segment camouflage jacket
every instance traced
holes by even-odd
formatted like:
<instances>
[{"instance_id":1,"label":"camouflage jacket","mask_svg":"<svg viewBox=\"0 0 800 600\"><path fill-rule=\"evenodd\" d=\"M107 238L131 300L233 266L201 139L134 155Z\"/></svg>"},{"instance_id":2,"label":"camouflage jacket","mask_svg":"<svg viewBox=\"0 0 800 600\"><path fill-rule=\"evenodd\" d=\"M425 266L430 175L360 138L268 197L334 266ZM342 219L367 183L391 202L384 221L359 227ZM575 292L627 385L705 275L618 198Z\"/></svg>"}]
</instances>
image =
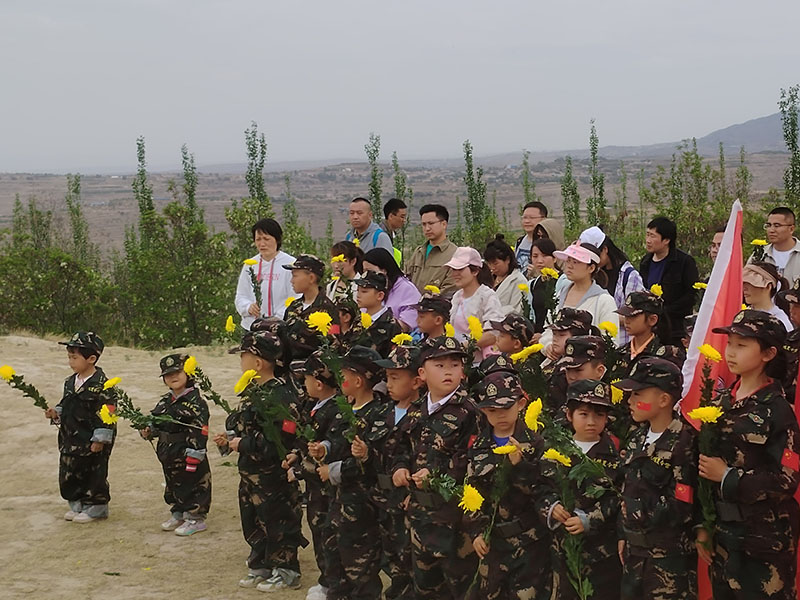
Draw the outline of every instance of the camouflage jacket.
<instances>
[{"instance_id":1,"label":"camouflage jacket","mask_svg":"<svg viewBox=\"0 0 800 600\"><path fill-rule=\"evenodd\" d=\"M116 434L116 425L103 423L99 415L100 410L104 404L116 407L116 402L112 393L103 389L103 385L107 380L104 371L98 367L93 375L88 378L78 390L74 389L76 373L65 380L63 396L56 408L60 416L60 425L58 438L59 452L68 455L87 456L92 454L90 447L93 441L104 442L104 452L110 453Z\"/></svg>"},{"instance_id":2,"label":"camouflage jacket","mask_svg":"<svg viewBox=\"0 0 800 600\"><path fill-rule=\"evenodd\" d=\"M378 497L379 502L385 499L387 507L396 508L403 500L407 494L406 488L396 488L392 481L392 466L400 450L403 429L410 412L420 411L422 399L416 399L408 408L407 412L397 422L393 403L388 419L390 433L383 446L379 462L378 485L382 498Z\"/></svg>"},{"instance_id":3,"label":"camouflage jacket","mask_svg":"<svg viewBox=\"0 0 800 600\"><path fill-rule=\"evenodd\" d=\"M303 298L298 298L289 304L283 318L286 323L286 335L289 347L291 360L305 359L320 346L320 339L319 334L308 326L306 320L313 312L325 312L331 316L333 325L338 327L338 311L332 301L325 294L321 287L315 300L307 308L303 308Z\"/></svg>"},{"instance_id":4,"label":"camouflage jacket","mask_svg":"<svg viewBox=\"0 0 800 600\"><path fill-rule=\"evenodd\" d=\"M402 332L402 328L394 317L391 309L387 308L380 316L373 321L369 328L363 329L359 344L373 349L380 354L382 358L387 358L394 344L391 341L393 337Z\"/></svg>"},{"instance_id":5,"label":"camouflage jacket","mask_svg":"<svg viewBox=\"0 0 800 600\"><path fill-rule=\"evenodd\" d=\"M612 374L610 375L612 379L622 379L626 378L635 359L631 355L631 341L620 347L618 351L617 362ZM654 335L652 340L648 343L642 351L637 354L636 358L643 356L651 356L655 357L658 350L662 345L658 337Z\"/></svg>"},{"instance_id":6,"label":"camouflage jacket","mask_svg":"<svg viewBox=\"0 0 800 600\"><path fill-rule=\"evenodd\" d=\"M628 549L633 554L656 558L695 551L693 528L697 509L693 500L697 492L698 475L697 470L698 459L696 433L693 427L676 416L656 442L644 446L650 425L644 424L629 439L622 468L624 478L622 490L623 508L620 513L621 537L626 540Z\"/></svg>"},{"instance_id":7,"label":"camouflage jacket","mask_svg":"<svg viewBox=\"0 0 800 600\"><path fill-rule=\"evenodd\" d=\"M518 421L513 436L523 449L521 463L512 466L507 456L494 454L493 450L497 445L488 426L483 429L468 452L469 462L465 481L477 489L485 499L481 510L466 515L467 529L472 540L483 533L489 525L494 505L493 498L502 488L507 489L498 500L497 511L490 540L505 539L517 546L523 546L542 541L549 542L550 536L544 520L537 510L546 487L541 471L541 457L544 445L543 438L527 428L523 422Z\"/></svg>"},{"instance_id":8,"label":"camouflage jacket","mask_svg":"<svg viewBox=\"0 0 800 600\"><path fill-rule=\"evenodd\" d=\"M720 394L714 402L724 410L716 425L719 435L716 452L731 468L720 486L715 485L717 508L717 541L729 550L743 550L752 556L765 557L779 553L796 552L797 529L800 516L797 503L793 496L800 481L800 434L795 416L778 382L772 382L750 396L739 400L735 399L735 387Z\"/></svg>"},{"instance_id":9,"label":"camouflage jacket","mask_svg":"<svg viewBox=\"0 0 800 600\"><path fill-rule=\"evenodd\" d=\"M310 426L313 431L313 440L308 440L316 442L330 441L335 435L335 428L342 428L339 424L342 418L334 397L330 397L319 409L315 410L316 401L312 400L306 401L301 414L301 422L303 426ZM295 453L299 460L295 463L294 470L299 479L304 479L308 486L320 489L327 490L327 486L321 481L316 469L320 465L307 453L308 442L297 438ZM326 460L338 460L338 457L331 456L330 452L326 456Z\"/></svg>"},{"instance_id":10,"label":"camouflage jacket","mask_svg":"<svg viewBox=\"0 0 800 600\"><path fill-rule=\"evenodd\" d=\"M783 387L785 391L786 397L790 404L794 404L797 386L797 377L800 366L800 329L795 329L787 334L786 340L784 346L785 355L787 359L787 368L785 377L783 379Z\"/></svg>"},{"instance_id":11,"label":"camouflage jacket","mask_svg":"<svg viewBox=\"0 0 800 600\"><path fill-rule=\"evenodd\" d=\"M556 364L552 363L543 368L543 373L547 380L548 388L548 393L545 403L545 408L553 419L562 426L566 426L568 422L566 415L566 406L567 402L566 398L568 385L566 379L565 368Z\"/></svg>"},{"instance_id":12,"label":"camouflage jacket","mask_svg":"<svg viewBox=\"0 0 800 600\"><path fill-rule=\"evenodd\" d=\"M296 398L290 385L280 378L274 378L260 385L251 384L239 395L242 399L240 406L226 418L226 429L233 432L233 437L240 437L238 467L241 473L262 475L272 480L286 482L286 471L280 466L285 457L280 455L280 451L270 436L278 437L287 451L295 447L296 429L300 418ZM261 406L281 406L279 412L289 411L290 419L278 415L266 420L262 417Z\"/></svg>"},{"instance_id":13,"label":"camouflage jacket","mask_svg":"<svg viewBox=\"0 0 800 600\"><path fill-rule=\"evenodd\" d=\"M184 423L196 426L201 429L186 427L173 423L162 423L151 433L158 437L157 454L160 460L180 458L186 456L191 456L200 460L205 457L208 438L208 431L209 413L208 406L197 388L192 387L187 390L179 398L174 398L172 392L165 394L151 411L151 415L166 415Z\"/></svg>"}]
</instances>

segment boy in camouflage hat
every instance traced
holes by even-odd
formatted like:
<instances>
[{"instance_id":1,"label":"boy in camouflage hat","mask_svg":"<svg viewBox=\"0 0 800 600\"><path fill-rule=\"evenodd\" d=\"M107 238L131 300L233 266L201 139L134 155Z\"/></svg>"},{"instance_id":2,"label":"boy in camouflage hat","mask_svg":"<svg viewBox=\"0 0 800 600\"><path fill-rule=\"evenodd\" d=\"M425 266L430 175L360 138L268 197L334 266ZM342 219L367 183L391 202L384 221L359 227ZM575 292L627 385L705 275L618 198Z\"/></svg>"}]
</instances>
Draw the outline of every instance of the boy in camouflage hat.
<instances>
[{"instance_id":1,"label":"boy in camouflage hat","mask_svg":"<svg viewBox=\"0 0 800 600\"><path fill-rule=\"evenodd\" d=\"M412 488L408 510L411 534L415 596L421 600L433 599L437 600L463 598L474 574L477 560L471 549L471 539L462 525L462 512L454 498L446 502L438 495L425 491L426 481L433 475L450 476L457 482L462 481L466 473L467 451L477 433L478 411L462 385L466 355L462 346L454 337L444 337L426 339L421 348L419 374L429 391L419 405L411 405L400 431L398 450L392 465L394 486Z\"/></svg>"},{"instance_id":2,"label":"boy in camouflage hat","mask_svg":"<svg viewBox=\"0 0 800 600\"><path fill-rule=\"evenodd\" d=\"M697 553L694 546L694 519L697 509L694 502L698 479L695 429L674 412L674 406L681 395L683 380L680 369L670 361L645 356L635 362L627 379L612 385L630 394L629 403L633 420L641 425L628 440L624 453L622 497L623 505L620 522L622 534L618 549L623 565L622 596L623 600L648 599L696 599L696 579Z\"/></svg>"},{"instance_id":3,"label":"boy in camouflage hat","mask_svg":"<svg viewBox=\"0 0 800 600\"><path fill-rule=\"evenodd\" d=\"M602 379L606 371L605 363L606 347L603 338L593 335L579 335L568 338L564 346L564 355L555 363L553 371L550 377L550 388L547 401L547 409L559 424L566 425L566 419L567 389L570 384L583 379Z\"/></svg>"},{"instance_id":4,"label":"boy in camouflage hat","mask_svg":"<svg viewBox=\"0 0 800 600\"><path fill-rule=\"evenodd\" d=\"M281 378L275 377L275 369L280 364L283 353L282 341L271 332L245 332L239 347L231 348L230 353L239 353L243 377L239 384L241 405L226 418L226 429L234 436L229 441L224 433L214 437L215 444L239 452L238 467L240 475L239 502L243 534L251 549L247 561L248 575L238 582L241 587L270 591L300 588L300 568L296 550L307 543L301 532L300 492L297 482L289 482L282 465L287 453L296 443L296 427L300 417L292 387ZM255 372L255 376L248 382L247 377Z\"/></svg>"},{"instance_id":5,"label":"boy in camouflage hat","mask_svg":"<svg viewBox=\"0 0 800 600\"><path fill-rule=\"evenodd\" d=\"M516 313L510 313L501 321L490 321L491 326L497 334L496 348L507 357L520 351L531 344L534 336L534 326L528 319Z\"/></svg>"},{"instance_id":6,"label":"boy in camouflage hat","mask_svg":"<svg viewBox=\"0 0 800 600\"><path fill-rule=\"evenodd\" d=\"M211 474L206 454L208 437L209 409L193 380L184 370L188 354L169 354L160 360L161 377L170 391L161 398L150 414L157 416L165 415L192 427L173 423L162 423L157 427L148 427L140 431L140 435L147 441L157 437L156 454L164 472L165 482L164 500L170 506L171 518L161 524L162 531L174 531L176 535L187 536L206 530L205 520L211 504Z\"/></svg>"},{"instance_id":7,"label":"boy in camouflage hat","mask_svg":"<svg viewBox=\"0 0 800 600\"><path fill-rule=\"evenodd\" d=\"M548 600L551 596L552 574L550 567L550 534L537 509L543 498L547 485L540 471L544 443L542 437L529 429L522 418L527 399L518 377L508 372L496 371L485 377L473 390L472 395L489 426L483 428L468 451L467 483L477 489L484 499L481 509L466 514L468 532L477 556L482 559L477 584L472 586L468 598L483 599L523 598ZM505 490L494 505L497 488ZM494 523L487 540L485 533L492 519ZM513 450L507 454L496 453L499 448Z\"/></svg>"},{"instance_id":8,"label":"boy in camouflage hat","mask_svg":"<svg viewBox=\"0 0 800 600\"><path fill-rule=\"evenodd\" d=\"M730 326L712 330L729 335L724 357L731 372L739 377L735 385L713 398L712 404L722 411L714 426L718 433L712 457L701 453L699 460L699 475L714 483L713 490L717 518L713 535L713 552L706 549L710 536L702 527L698 529L698 550L702 558L711 564L710 573L714 599L759 598L796 599L797 545L800 514L794 495L800 482L800 431L791 407L785 399L778 378L785 369L782 351L785 335L784 325L772 314L756 310L743 310L735 316Z\"/></svg>"},{"instance_id":9,"label":"boy in camouflage hat","mask_svg":"<svg viewBox=\"0 0 800 600\"><path fill-rule=\"evenodd\" d=\"M56 406L45 411L45 416L59 425L58 442L60 455L59 466L59 484L61 495L69 504L69 509L64 518L75 523L84 523L109 517L108 505L110 498L108 479L108 464L116 434L116 427L111 418L103 419L100 414L114 413L116 403L111 393L104 391L103 386L107 379L104 373L96 364L104 349L104 341L96 333L80 331L74 334L68 341L58 343L67 347L68 361L74 374L65 380L62 399Z\"/></svg>"},{"instance_id":10,"label":"boy in camouflage hat","mask_svg":"<svg viewBox=\"0 0 800 600\"><path fill-rule=\"evenodd\" d=\"M571 480L571 486L576 508L570 513L561 503L558 490L553 488L543 505L550 526L554 531L555 555L562 558L556 571L557 577L558 599L578 598L567 576L567 568L563 561L565 538L570 535L583 535L582 559L585 574L593 588L592 598L599 600L618 600L622 570L618 554L616 528L620 502L612 487L619 484L619 451L613 439L605 430L612 404L610 385L597 379L584 379L570 385L567 394L567 418L574 432L573 438L575 443L585 455L603 467L605 475L600 477L590 476L581 481ZM550 466L542 468L545 475L554 467ZM598 489L606 490L598 497L594 492Z\"/></svg>"},{"instance_id":11,"label":"boy in camouflage hat","mask_svg":"<svg viewBox=\"0 0 800 600\"><path fill-rule=\"evenodd\" d=\"M555 322L550 325L542 335L540 341L543 345L542 351L547 359L543 366L552 365L564 355L566 341L573 336L594 334L592 323L592 316L590 312L576 308L565 307L558 312Z\"/></svg>"},{"instance_id":12,"label":"boy in camouflage hat","mask_svg":"<svg viewBox=\"0 0 800 600\"><path fill-rule=\"evenodd\" d=\"M669 340L670 336L669 328L665 323L663 313L664 304L661 298L649 291L636 291L629 294L624 305L616 311L621 317L622 324L630 340L619 349L615 372L621 377L626 377L633 360L640 356L655 356L658 349L662 346L661 338Z\"/></svg>"},{"instance_id":13,"label":"boy in camouflage hat","mask_svg":"<svg viewBox=\"0 0 800 600\"><path fill-rule=\"evenodd\" d=\"M372 271L368 271L360 278L353 281L357 287L357 303L362 312L361 317L364 331L358 344L374 349L383 358L387 357L392 347L392 338L402 332L401 326L393 316L391 308L384 306L384 300L388 291L388 277L382 273Z\"/></svg>"},{"instance_id":14,"label":"boy in camouflage hat","mask_svg":"<svg viewBox=\"0 0 800 600\"><path fill-rule=\"evenodd\" d=\"M447 299L439 295L430 295L426 294L413 308L417 311L418 316L417 327L425 338L433 338L445 335L445 326L449 321L451 309L451 302Z\"/></svg>"}]
</instances>

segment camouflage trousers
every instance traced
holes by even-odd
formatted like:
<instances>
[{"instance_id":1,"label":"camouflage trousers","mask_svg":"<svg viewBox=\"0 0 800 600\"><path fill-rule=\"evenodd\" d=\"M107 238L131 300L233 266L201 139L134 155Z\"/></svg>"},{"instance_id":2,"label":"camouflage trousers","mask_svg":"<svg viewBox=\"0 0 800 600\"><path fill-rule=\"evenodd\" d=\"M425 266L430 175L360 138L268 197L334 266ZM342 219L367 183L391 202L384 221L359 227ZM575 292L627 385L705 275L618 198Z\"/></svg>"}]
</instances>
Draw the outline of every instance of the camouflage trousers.
<instances>
[{"instance_id":1,"label":"camouflage trousers","mask_svg":"<svg viewBox=\"0 0 800 600\"><path fill-rule=\"evenodd\" d=\"M459 529L457 524L429 523L423 524L412 523L411 536L414 587L418 600L463 600L474 577L478 563L469 535Z\"/></svg>"},{"instance_id":2,"label":"camouflage trousers","mask_svg":"<svg viewBox=\"0 0 800 600\"><path fill-rule=\"evenodd\" d=\"M384 572L389 576L391 583L384 593L386 600L400 600L413 598L413 587L411 549L409 532L406 520L405 511L398 507L392 507L381 511L380 528L380 534L382 542L382 564Z\"/></svg>"},{"instance_id":3,"label":"camouflage trousers","mask_svg":"<svg viewBox=\"0 0 800 600\"><path fill-rule=\"evenodd\" d=\"M248 474L240 472L239 499L240 514L243 534L251 549L247 564L251 570L283 568L299 572L298 547L307 545L307 541L303 536L301 530L302 515L299 488L297 484L274 478L263 480L259 474Z\"/></svg>"},{"instance_id":4,"label":"camouflage trousers","mask_svg":"<svg viewBox=\"0 0 800 600\"><path fill-rule=\"evenodd\" d=\"M331 576L332 561L331 556L333 549L326 546L326 542L330 543L332 535L329 517L330 496L323 494L321 488L307 486L308 494L306 516L312 536L313 548L316 564L320 573L318 582L322 587L331 588L331 580L336 578Z\"/></svg>"},{"instance_id":5,"label":"camouflage trousers","mask_svg":"<svg viewBox=\"0 0 800 600\"><path fill-rule=\"evenodd\" d=\"M329 537L326 547L335 549L331 574L335 580L331 582L328 593L328 600L381 600L382 584L380 577L381 542L378 509L368 500L341 503L337 500L331 503L331 525Z\"/></svg>"},{"instance_id":6,"label":"camouflage trousers","mask_svg":"<svg viewBox=\"0 0 800 600\"><path fill-rule=\"evenodd\" d=\"M59 469L59 484L61 496L70 503L79 504L84 506L105 505L109 503L110 497L108 478L108 464L110 456L110 452L104 451L87 455L74 455L60 454Z\"/></svg>"},{"instance_id":7,"label":"camouflage trousers","mask_svg":"<svg viewBox=\"0 0 800 600\"><path fill-rule=\"evenodd\" d=\"M770 560L752 557L741 551L729 551L717 544L715 555L710 570L710 576L714 600L749 600L753 598L780 600L797 600L796 582L797 558L796 553L777 554Z\"/></svg>"},{"instance_id":8,"label":"camouflage trousers","mask_svg":"<svg viewBox=\"0 0 800 600\"><path fill-rule=\"evenodd\" d=\"M164 493L164 500L168 504L173 515L198 520L204 520L209 510L211 502L211 475L208 461L205 457L194 472L186 471L186 463L184 458L161 459L166 485Z\"/></svg>"},{"instance_id":9,"label":"camouflage trousers","mask_svg":"<svg viewBox=\"0 0 800 600\"><path fill-rule=\"evenodd\" d=\"M661 558L655 558L630 554L626 556L622 577L621 596L622 600L697 600L697 556L695 552L683 554L677 554Z\"/></svg>"},{"instance_id":10,"label":"camouflage trousers","mask_svg":"<svg viewBox=\"0 0 800 600\"><path fill-rule=\"evenodd\" d=\"M553 574L550 565L550 549L547 541L523 545L518 538L503 539L493 535L488 555L479 563L477 580L473 582L467 596L468 600L550 600L552 592Z\"/></svg>"},{"instance_id":11,"label":"camouflage trousers","mask_svg":"<svg viewBox=\"0 0 800 600\"><path fill-rule=\"evenodd\" d=\"M593 588L592 600L619 600L622 572L622 566L618 556L614 555L591 563L587 563L586 556L587 551L591 553L591 549L585 549L584 554L584 571ZM577 600L578 596L568 578L566 567L563 563L555 574L554 585L557 590L556 599L561 600Z\"/></svg>"}]
</instances>

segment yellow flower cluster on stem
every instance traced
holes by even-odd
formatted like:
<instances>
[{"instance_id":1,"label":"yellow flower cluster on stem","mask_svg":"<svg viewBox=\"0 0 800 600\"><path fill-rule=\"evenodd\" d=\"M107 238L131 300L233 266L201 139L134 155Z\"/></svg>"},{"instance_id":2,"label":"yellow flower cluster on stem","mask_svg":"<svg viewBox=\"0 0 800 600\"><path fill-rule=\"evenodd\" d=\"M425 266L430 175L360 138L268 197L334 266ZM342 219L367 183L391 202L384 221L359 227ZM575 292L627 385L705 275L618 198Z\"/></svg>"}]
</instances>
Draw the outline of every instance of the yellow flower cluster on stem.
<instances>
[{"instance_id":1,"label":"yellow flower cluster on stem","mask_svg":"<svg viewBox=\"0 0 800 600\"><path fill-rule=\"evenodd\" d=\"M512 453L518 448L512 444L507 444L505 445L496 447L493 449L493 453L499 455L504 455Z\"/></svg>"},{"instance_id":2,"label":"yellow flower cluster on stem","mask_svg":"<svg viewBox=\"0 0 800 600\"><path fill-rule=\"evenodd\" d=\"M476 488L471 485L467 484L463 487L462 497L458 506L466 512L473 512L479 510L484 502L484 498Z\"/></svg>"},{"instance_id":3,"label":"yellow flower cluster on stem","mask_svg":"<svg viewBox=\"0 0 800 600\"><path fill-rule=\"evenodd\" d=\"M118 385L121 381L121 377L114 377L110 379L109 379L104 383L103 388L105 390L111 389Z\"/></svg>"},{"instance_id":4,"label":"yellow flower cluster on stem","mask_svg":"<svg viewBox=\"0 0 800 600\"><path fill-rule=\"evenodd\" d=\"M650 288L650 292L660 298L663 294L663 290L661 285L657 284L653 284Z\"/></svg>"},{"instance_id":5,"label":"yellow flower cluster on stem","mask_svg":"<svg viewBox=\"0 0 800 600\"><path fill-rule=\"evenodd\" d=\"M474 315L470 315L467 319L469 328L470 336L474 341L479 341L483 335L483 328L481 323L479 319Z\"/></svg>"},{"instance_id":6,"label":"yellow flower cluster on stem","mask_svg":"<svg viewBox=\"0 0 800 600\"><path fill-rule=\"evenodd\" d=\"M751 241L751 245L756 246L760 246L762 247L767 245L767 241L763 239L754 239Z\"/></svg>"},{"instance_id":7,"label":"yellow flower cluster on stem","mask_svg":"<svg viewBox=\"0 0 800 600\"><path fill-rule=\"evenodd\" d=\"M287 308L295 301L295 297L293 296L289 296L285 301L285 307L287 307Z\"/></svg>"},{"instance_id":8,"label":"yellow flower cluster on stem","mask_svg":"<svg viewBox=\"0 0 800 600\"><path fill-rule=\"evenodd\" d=\"M524 421L527 427L536 433L544 424L538 420L541 414L543 408L543 404L541 398L537 398L536 400L531 402L525 412Z\"/></svg>"},{"instance_id":9,"label":"yellow flower cluster on stem","mask_svg":"<svg viewBox=\"0 0 800 600\"><path fill-rule=\"evenodd\" d=\"M119 417L113 413L110 406L105 403L98 412L99 417L104 424L114 424L118 421Z\"/></svg>"},{"instance_id":10,"label":"yellow flower cluster on stem","mask_svg":"<svg viewBox=\"0 0 800 600\"><path fill-rule=\"evenodd\" d=\"M697 281L699 282L697 282L693 284L693 288L697 290L704 290L708 287L707 283Z\"/></svg>"},{"instance_id":11,"label":"yellow flower cluster on stem","mask_svg":"<svg viewBox=\"0 0 800 600\"><path fill-rule=\"evenodd\" d=\"M8 365L3 365L0 369L0 378L1 378L9 383L16 373L12 367Z\"/></svg>"},{"instance_id":12,"label":"yellow flower cluster on stem","mask_svg":"<svg viewBox=\"0 0 800 600\"><path fill-rule=\"evenodd\" d=\"M330 330L332 322L332 317L327 313L322 311L318 311L310 314L306 321L309 326L323 335L327 335Z\"/></svg>"},{"instance_id":13,"label":"yellow flower cluster on stem","mask_svg":"<svg viewBox=\"0 0 800 600\"><path fill-rule=\"evenodd\" d=\"M571 467L572 463L571 459L554 448L550 448L544 452L543 457L544 459L553 461L561 464L567 467Z\"/></svg>"},{"instance_id":14,"label":"yellow flower cluster on stem","mask_svg":"<svg viewBox=\"0 0 800 600\"><path fill-rule=\"evenodd\" d=\"M366 312L361 312L360 315L361 324L364 329L368 329L372 324L373 320L370 314Z\"/></svg>"},{"instance_id":15,"label":"yellow flower cluster on stem","mask_svg":"<svg viewBox=\"0 0 800 600\"><path fill-rule=\"evenodd\" d=\"M234 387L234 391L237 395L244 391L253 379L259 378L257 371L251 369L246 371L245 371L237 382Z\"/></svg>"},{"instance_id":16,"label":"yellow flower cluster on stem","mask_svg":"<svg viewBox=\"0 0 800 600\"><path fill-rule=\"evenodd\" d=\"M546 267L540 270L540 274L543 279L558 279L559 275L558 271L552 268Z\"/></svg>"},{"instance_id":17,"label":"yellow flower cluster on stem","mask_svg":"<svg viewBox=\"0 0 800 600\"><path fill-rule=\"evenodd\" d=\"M412 336L406 333L400 333L391 338L391 342L396 345L402 345L406 343L411 343L413 340Z\"/></svg>"},{"instance_id":18,"label":"yellow flower cluster on stem","mask_svg":"<svg viewBox=\"0 0 800 600\"><path fill-rule=\"evenodd\" d=\"M616 337L618 332L618 326L610 321L602 321L598 326L599 329L608 333L611 338Z\"/></svg>"},{"instance_id":19,"label":"yellow flower cluster on stem","mask_svg":"<svg viewBox=\"0 0 800 600\"><path fill-rule=\"evenodd\" d=\"M529 286L526 284L522 283L517 286L520 291L524 293L528 293L530 290Z\"/></svg>"},{"instance_id":20,"label":"yellow flower cluster on stem","mask_svg":"<svg viewBox=\"0 0 800 600\"><path fill-rule=\"evenodd\" d=\"M455 336L455 332L454 328L451 323L450 324L449 322L445 324L445 336L449 337L453 337Z\"/></svg>"},{"instance_id":21,"label":"yellow flower cluster on stem","mask_svg":"<svg viewBox=\"0 0 800 600\"><path fill-rule=\"evenodd\" d=\"M235 324L232 316L230 314L227 318L225 326L225 330L229 333L231 333L235 331Z\"/></svg>"},{"instance_id":22,"label":"yellow flower cluster on stem","mask_svg":"<svg viewBox=\"0 0 800 600\"><path fill-rule=\"evenodd\" d=\"M704 344L700 346L699 345L698 349L701 355L714 362L721 362L722 357L719 351L709 344Z\"/></svg>"},{"instance_id":23,"label":"yellow flower cluster on stem","mask_svg":"<svg viewBox=\"0 0 800 600\"><path fill-rule=\"evenodd\" d=\"M344 254L340 254L338 255L333 257L331 260L332 263L346 262L346 260Z\"/></svg>"},{"instance_id":24,"label":"yellow flower cluster on stem","mask_svg":"<svg viewBox=\"0 0 800 600\"><path fill-rule=\"evenodd\" d=\"M245 259L243 262L244 264L248 266L252 266L258 264L258 260L254 259Z\"/></svg>"},{"instance_id":25,"label":"yellow flower cluster on stem","mask_svg":"<svg viewBox=\"0 0 800 600\"><path fill-rule=\"evenodd\" d=\"M189 376L194 376L197 370L197 359L193 356L189 356L185 362L183 368L184 372Z\"/></svg>"},{"instance_id":26,"label":"yellow flower cluster on stem","mask_svg":"<svg viewBox=\"0 0 800 600\"><path fill-rule=\"evenodd\" d=\"M424 288L425 291L430 292L430 293L435 295L439 295L441 292L440 288L434 285L426 285Z\"/></svg>"},{"instance_id":27,"label":"yellow flower cluster on stem","mask_svg":"<svg viewBox=\"0 0 800 600\"><path fill-rule=\"evenodd\" d=\"M510 355L510 357L514 363L527 360L530 356L539 352L543 349L543 345L539 343L535 343L527 347L516 353Z\"/></svg>"},{"instance_id":28,"label":"yellow flower cluster on stem","mask_svg":"<svg viewBox=\"0 0 800 600\"><path fill-rule=\"evenodd\" d=\"M693 419L701 421L703 423L716 423L720 416L722 416L723 412L721 408L717 406L702 406L694 409L688 413L688 416Z\"/></svg>"}]
</instances>

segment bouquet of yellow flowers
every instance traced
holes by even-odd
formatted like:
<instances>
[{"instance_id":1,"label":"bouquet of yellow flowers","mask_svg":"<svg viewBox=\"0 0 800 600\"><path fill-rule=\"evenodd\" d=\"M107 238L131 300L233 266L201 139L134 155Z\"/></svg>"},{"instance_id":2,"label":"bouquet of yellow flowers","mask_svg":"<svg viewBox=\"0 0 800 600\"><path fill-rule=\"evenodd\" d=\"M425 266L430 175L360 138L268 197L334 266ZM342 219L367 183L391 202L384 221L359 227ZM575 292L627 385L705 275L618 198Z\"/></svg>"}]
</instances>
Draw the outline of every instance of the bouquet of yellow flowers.
<instances>
[{"instance_id":1,"label":"bouquet of yellow flowers","mask_svg":"<svg viewBox=\"0 0 800 600\"><path fill-rule=\"evenodd\" d=\"M48 405L46 400L42 394L31 384L25 382L23 376L16 373L12 367L8 365L4 365L0 367L0 377L4 380L13 388L22 392L24 397L33 398L34 405L44 410L48 410Z\"/></svg>"}]
</instances>

